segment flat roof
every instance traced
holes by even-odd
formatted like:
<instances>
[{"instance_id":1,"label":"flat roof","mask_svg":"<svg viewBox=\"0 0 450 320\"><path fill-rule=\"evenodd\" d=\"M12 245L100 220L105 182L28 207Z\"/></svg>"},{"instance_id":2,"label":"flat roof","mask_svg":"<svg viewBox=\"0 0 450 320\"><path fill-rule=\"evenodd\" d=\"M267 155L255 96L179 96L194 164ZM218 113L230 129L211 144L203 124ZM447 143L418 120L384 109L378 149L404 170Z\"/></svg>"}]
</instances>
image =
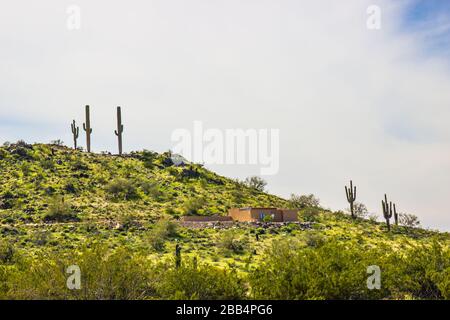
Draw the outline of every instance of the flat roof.
<instances>
[{"instance_id":1,"label":"flat roof","mask_svg":"<svg viewBox=\"0 0 450 320\"><path fill-rule=\"evenodd\" d=\"M239 208L239 210L243 210L256 209L264 209L277 210L280 208L270 207L246 207L244 208Z\"/></svg>"}]
</instances>

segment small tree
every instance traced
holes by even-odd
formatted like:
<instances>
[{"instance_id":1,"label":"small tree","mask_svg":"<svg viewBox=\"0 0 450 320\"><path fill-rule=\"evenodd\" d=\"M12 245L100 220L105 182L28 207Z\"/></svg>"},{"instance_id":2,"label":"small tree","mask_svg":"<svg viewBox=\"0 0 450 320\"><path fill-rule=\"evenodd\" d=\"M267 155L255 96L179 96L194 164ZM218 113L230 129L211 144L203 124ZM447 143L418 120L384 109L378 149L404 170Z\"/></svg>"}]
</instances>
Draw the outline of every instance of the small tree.
<instances>
[{"instance_id":1,"label":"small tree","mask_svg":"<svg viewBox=\"0 0 450 320\"><path fill-rule=\"evenodd\" d=\"M206 199L203 197L199 197L195 198L192 198L185 201L184 206L184 210L186 215L194 215L199 214L199 212L206 204Z\"/></svg>"},{"instance_id":2,"label":"small tree","mask_svg":"<svg viewBox=\"0 0 450 320\"><path fill-rule=\"evenodd\" d=\"M356 217L361 218L365 218L367 217L369 213L367 208L365 204L358 202L354 202L353 205L353 215L356 219ZM347 211L351 212L351 208L348 208Z\"/></svg>"},{"instance_id":3,"label":"small tree","mask_svg":"<svg viewBox=\"0 0 450 320\"><path fill-rule=\"evenodd\" d=\"M154 250L158 251L162 251L164 248L165 241L169 238L177 235L177 226L174 221L167 217L164 217L159 220L149 232L147 238L150 245Z\"/></svg>"},{"instance_id":4,"label":"small tree","mask_svg":"<svg viewBox=\"0 0 450 320\"><path fill-rule=\"evenodd\" d=\"M263 179L257 176L254 176L246 178L245 182L244 182L246 186L255 190L262 192L264 192L266 185L267 187L267 182Z\"/></svg>"},{"instance_id":5,"label":"small tree","mask_svg":"<svg viewBox=\"0 0 450 320\"><path fill-rule=\"evenodd\" d=\"M50 202L48 207L48 211L44 217L44 221L54 221L61 222L74 220L78 220L75 213L73 212L70 204L65 201L64 197L60 196L56 196Z\"/></svg>"},{"instance_id":6,"label":"small tree","mask_svg":"<svg viewBox=\"0 0 450 320\"><path fill-rule=\"evenodd\" d=\"M312 194L308 195L299 195L291 194L291 197L289 201L290 207L296 209L302 209L312 207L319 207L320 205L320 200Z\"/></svg>"},{"instance_id":7,"label":"small tree","mask_svg":"<svg viewBox=\"0 0 450 320\"><path fill-rule=\"evenodd\" d=\"M273 222L273 216L269 214L270 215L264 215L264 216L262 220L263 222L267 222L268 223Z\"/></svg>"},{"instance_id":8,"label":"small tree","mask_svg":"<svg viewBox=\"0 0 450 320\"><path fill-rule=\"evenodd\" d=\"M420 222L417 216L412 214L403 213L399 213L399 223L404 226L411 227L416 227L420 226Z\"/></svg>"},{"instance_id":9,"label":"small tree","mask_svg":"<svg viewBox=\"0 0 450 320\"><path fill-rule=\"evenodd\" d=\"M246 242L244 238L237 230L233 229L229 229L224 231L219 239L217 245L223 249L235 253L242 253L245 249Z\"/></svg>"},{"instance_id":10,"label":"small tree","mask_svg":"<svg viewBox=\"0 0 450 320\"><path fill-rule=\"evenodd\" d=\"M49 143L52 145L59 146L64 146L64 142L62 140L58 139L57 140L53 140Z\"/></svg>"}]
</instances>

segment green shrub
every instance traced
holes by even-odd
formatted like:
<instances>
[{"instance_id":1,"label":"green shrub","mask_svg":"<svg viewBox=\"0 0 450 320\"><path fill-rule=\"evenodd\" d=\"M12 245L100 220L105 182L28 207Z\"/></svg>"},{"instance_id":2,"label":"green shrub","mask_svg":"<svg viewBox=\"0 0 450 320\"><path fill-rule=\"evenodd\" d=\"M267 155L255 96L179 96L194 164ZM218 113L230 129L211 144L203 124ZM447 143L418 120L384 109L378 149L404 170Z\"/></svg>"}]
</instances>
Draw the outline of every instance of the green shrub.
<instances>
[{"instance_id":1,"label":"green shrub","mask_svg":"<svg viewBox=\"0 0 450 320\"><path fill-rule=\"evenodd\" d=\"M184 211L186 215L194 215L199 214L199 212L206 204L206 199L202 197L198 197L196 198L192 198L187 200L184 204Z\"/></svg>"},{"instance_id":2,"label":"green shrub","mask_svg":"<svg viewBox=\"0 0 450 320\"><path fill-rule=\"evenodd\" d=\"M223 270L207 265L201 265L197 266L193 263L189 263L177 268L166 270L162 273L162 277L158 283L157 288L157 292L160 297L164 299L180 299L219 300L237 300L244 299L246 291L245 283L233 272L227 270Z\"/></svg>"},{"instance_id":3,"label":"green shrub","mask_svg":"<svg viewBox=\"0 0 450 320\"><path fill-rule=\"evenodd\" d=\"M418 227L420 226L420 222L417 216L412 214L402 213L400 213L399 216L399 223L404 226L411 227Z\"/></svg>"},{"instance_id":4,"label":"green shrub","mask_svg":"<svg viewBox=\"0 0 450 320\"><path fill-rule=\"evenodd\" d=\"M380 245L376 247L366 247L359 245L356 241L348 242L342 242L335 238L323 241L322 245L305 247L301 242L289 241L274 242L271 247L265 254L263 261L251 275L249 280L252 288L252 297L258 299L404 299L408 298L419 299L444 299L449 297L450 249L443 245L436 241L430 245L422 245L406 249L400 254L389 245ZM367 268L374 265L379 266L381 273L381 288L377 290L368 290L367 285Z\"/></svg>"},{"instance_id":5,"label":"green shrub","mask_svg":"<svg viewBox=\"0 0 450 320\"><path fill-rule=\"evenodd\" d=\"M303 209L313 207L319 207L320 205L320 200L313 195L314 194L306 195L299 195L291 194L291 196L289 200L289 204L290 208L297 209Z\"/></svg>"},{"instance_id":6,"label":"green shrub","mask_svg":"<svg viewBox=\"0 0 450 320\"><path fill-rule=\"evenodd\" d=\"M156 152L145 150L143 150L141 154L141 160L143 161L144 165L147 169L152 169L154 166L154 162L156 159L158 155Z\"/></svg>"},{"instance_id":7,"label":"green shrub","mask_svg":"<svg viewBox=\"0 0 450 320\"><path fill-rule=\"evenodd\" d=\"M309 222L313 222L317 221L319 216L320 216L321 211L319 208L315 207L307 207L299 211L300 213L300 217L302 217L304 221Z\"/></svg>"},{"instance_id":8,"label":"green shrub","mask_svg":"<svg viewBox=\"0 0 450 320\"><path fill-rule=\"evenodd\" d=\"M272 247L267 253L263 263L250 276L253 298L260 299L285 299L289 300L304 299L359 299L368 298L370 293L366 286L366 270L368 265L364 258L364 251L346 247L336 242L329 242L317 248L305 248L299 243L291 241L274 242Z\"/></svg>"},{"instance_id":9,"label":"green shrub","mask_svg":"<svg viewBox=\"0 0 450 320\"><path fill-rule=\"evenodd\" d=\"M54 170L55 166L55 165L52 159L45 159L40 162L40 166L44 169L49 170Z\"/></svg>"},{"instance_id":10,"label":"green shrub","mask_svg":"<svg viewBox=\"0 0 450 320\"><path fill-rule=\"evenodd\" d=\"M325 242L325 238L323 235L316 231L309 231L305 233L305 243L310 247L318 247L322 246Z\"/></svg>"},{"instance_id":11,"label":"green shrub","mask_svg":"<svg viewBox=\"0 0 450 320\"><path fill-rule=\"evenodd\" d=\"M104 246L96 245L91 248L85 248L73 253L50 252L44 253L37 253L35 257L31 256L21 257L13 269L5 270L3 274L0 269L0 278L4 278L5 285L1 288L0 297L16 299L80 299L84 300L147 299L155 295L151 267L143 258L124 249L110 250ZM71 290L67 288L67 279L69 275L66 271L71 264L79 267L81 272L81 290Z\"/></svg>"},{"instance_id":12,"label":"green shrub","mask_svg":"<svg viewBox=\"0 0 450 320\"><path fill-rule=\"evenodd\" d=\"M74 221L79 220L76 215L73 211L71 205L65 201L64 197L58 196L53 198L49 204L48 210L44 217L44 221L55 221L59 222L70 221Z\"/></svg>"},{"instance_id":13,"label":"green shrub","mask_svg":"<svg viewBox=\"0 0 450 320\"><path fill-rule=\"evenodd\" d=\"M243 253L247 244L247 242L244 235L240 234L241 233L237 230L233 229L230 229L223 231L221 235L217 244L219 248L230 251L234 253Z\"/></svg>"},{"instance_id":14,"label":"green shrub","mask_svg":"<svg viewBox=\"0 0 450 320\"><path fill-rule=\"evenodd\" d=\"M111 195L115 199L130 200L138 198L137 188L133 181L127 179L121 178L116 178L106 185L105 189L107 193Z\"/></svg>"},{"instance_id":15,"label":"green shrub","mask_svg":"<svg viewBox=\"0 0 450 320\"><path fill-rule=\"evenodd\" d=\"M15 249L14 248L11 244L3 242L1 243L0 244L0 264L7 264L12 262L15 253Z\"/></svg>"},{"instance_id":16,"label":"green shrub","mask_svg":"<svg viewBox=\"0 0 450 320\"><path fill-rule=\"evenodd\" d=\"M267 182L261 178L257 176L247 177L244 183L246 186L257 191L263 192L264 191L266 186L267 186Z\"/></svg>"},{"instance_id":17,"label":"green shrub","mask_svg":"<svg viewBox=\"0 0 450 320\"><path fill-rule=\"evenodd\" d=\"M153 249L157 251L162 251L164 248L165 241L169 238L173 237L177 235L177 225L174 221L167 217L163 217L156 223L152 229L148 232L147 239L148 242Z\"/></svg>"},{"instance_id":18,"label":"green shrub","mask_svg":"<svg viewBox=\"0 0 450 320\"><path fill-rule=\"evenodd\" d=\"M163 192L162 192L157 184L149 181L141 181L139 185L142 191L147 195L158 201L162 200L163 194Z\"/></svg>"}]
</instances>

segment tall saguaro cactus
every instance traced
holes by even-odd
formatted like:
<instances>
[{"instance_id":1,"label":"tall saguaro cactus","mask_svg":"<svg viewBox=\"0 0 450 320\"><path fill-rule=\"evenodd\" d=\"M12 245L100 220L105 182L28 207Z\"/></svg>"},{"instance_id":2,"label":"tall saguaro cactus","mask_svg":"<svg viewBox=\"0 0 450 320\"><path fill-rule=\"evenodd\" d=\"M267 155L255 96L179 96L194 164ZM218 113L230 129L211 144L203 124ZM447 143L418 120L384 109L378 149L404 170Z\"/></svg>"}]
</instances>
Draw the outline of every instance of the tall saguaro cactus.
<instances>
[{"instance_id":1,"label":"tall saguaro cactus","mask_svg":"<svg viewBox=\"0 0 450 320\"><path fill-rule=\"evenodd\" d=\"M394 203L393 206L393 213L394 217L395 225L398 226L398 214L396 209L396 205Z\"/></svg>"},{"instance_id":2,"label":"tall saguaro cactus","mask_svg":"<svg viewBox=\"0 0 450 320\"><path fill-rule=\"evenodd\" d=\"M388 231L390 231L391 230L390 225L390 220L392 217L392 202L389 202L388 204L387 196L385 193L385 200L382 200L382 204L383 214L386 221Z\"/></svg>"},{"instance_id":3,"label":"tall saguaro cactus","mask_svg":"<svg viewBox=\"0 0 450 320\"><path fill-rule=\"evenodd\" d=\"M352 218L355 219L356 217L355 213L354 212L354 202L356 199L356 187L357 186L353 187L352 180L350 180L350 188L346 188L348 187L346 185L345 188L347 199L350 205L350 209Z\"/></svg>"},{"instance_id":4,"label":"tall saguaro cactus","mask_svg":"<svg viewBox=\"0 0 450 320\"><path fill-rule=\"evenodd\" d=\"M124 126L122 124L121 111L121 107L117 107L117 130L115 130L115 133L118 138L119 155L122 155L122 135Z\"/></svg>"},{"instance_id":5,"label":"tall saguaro cactus","mask_svg":"<svg viewBox=\"0 0 450 320\"><path fill-rule=\"evenodd\" d=\"M74 119L71 125L71 129L73 136L74 144L74 148L76 151L77 147L77 140L79 136L79 127L76 126L76 123Z\"/></svg>"},{"instance_id":6,"label":"tall saguaro cactus","mask_svg":"<svg viewBox=\"0 0 450 320\"><path fill-rule=\"evenodd\" d=\"M179 268L181 265L181 247L177 242L175 249L175 264L176 268Z\"/></svg>"},{"instance_id":7,"label":"tall saguaro cactus","mask_svg":"<svg viewBox=\"0 0 450 320\"><path fill-rule=\"evenodd\" d=\"M86 121L87 122L83 123L83 128L86 132L87 151L87 152L91 152L91 136L92 130L90 120L90 109L89 105L86 105L85 110L86 117Z\"/></svg>"}]
</instances>

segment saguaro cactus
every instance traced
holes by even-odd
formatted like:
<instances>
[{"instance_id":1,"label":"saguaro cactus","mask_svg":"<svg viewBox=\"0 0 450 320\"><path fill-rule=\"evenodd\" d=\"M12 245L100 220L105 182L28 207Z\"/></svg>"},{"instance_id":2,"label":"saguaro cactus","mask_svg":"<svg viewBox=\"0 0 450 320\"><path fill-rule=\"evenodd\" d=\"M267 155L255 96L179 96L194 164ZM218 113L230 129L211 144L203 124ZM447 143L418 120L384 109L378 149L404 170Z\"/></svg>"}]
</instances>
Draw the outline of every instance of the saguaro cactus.
<instances>
[{"instance_id":1,"label":"saguaro cactus","mask_svg":"<svg viewBox=\"0 0 450 320\"><path fill-rule=\"evenodd\" d=\"M87 122L83 123L83 128L86 132L87 151L87 152L91 152L91 136L92 130L90 120L90 109L89 105L86 105L85 110L86 117L86 121Z\"/></svg>"},{"instance_id":2,"label":"saguaro cactus","mask_svg":"<svg viewBox=\"0 0 450 320\"><path fill-rule=\"evenodd\" d=\"M119 155L122 155L122 138L123 128L121 114L121 107L117 107L117 130L115 130L115 133L118 138Z\"/></svg>"},{"instance_id":3,"label":"saguaro cactus","mask_svg":"<svg viewBox=\"0 0 450 320\"><path fill-rule=\"evenodd\" d=\"M79 127L76 126L76 123L74 119L71 125L71 130L73 135L74 143L74 148L76 151L77 147L77 140L79 136Z\"/></svg>"},{"instance_id":4,"label":"saguaro cactus","mask_svg":"<svg viewBox=\"0 0 450 320\"><path fill-rule=\"evenodd\" d=\"M347 186L345 186L346 196L348 201L350 205L350 210L352 218L355 219L356 217L356 216L354 212L354 202L356 199L356 187L357 186L353 187L352 182L352 180L350 180L350 188L347 188Z\"/></svg>"},{"instance_id":5,"label":"saguaro cactus","mask_svg":"<svg viewBox=\"0 0 450 320\"><path fill-rule=\"evenodd\" d=\"M179 268L181 265L181 247L177 242L175 249L175 264L176 268Z\"/></svg>"},{"instance_id":6,"label":"saguaro cactus","mask_svg":"<svg viewBox=\"0 0 450 320\"><path fill-rule=\"evenodd\" d=\"M393 206L393 213L394 217L395 225L398 226L398 214L396 209L396 205L394 203Z\"/></svg>"},{"instance_id":7,"label":"saguaro cactus","mask_svg":"<svg viewBox=\"0 0 450 320\"><path fill-rule=\"evenodd\" d=\"M390 220L392 217L392 202L388 202L386 194L385 195L385 200L382 200L382 204L383 214L386 221L388 231L390 231L391 230L390 225Z\"/></svg>"}]
</instances>

